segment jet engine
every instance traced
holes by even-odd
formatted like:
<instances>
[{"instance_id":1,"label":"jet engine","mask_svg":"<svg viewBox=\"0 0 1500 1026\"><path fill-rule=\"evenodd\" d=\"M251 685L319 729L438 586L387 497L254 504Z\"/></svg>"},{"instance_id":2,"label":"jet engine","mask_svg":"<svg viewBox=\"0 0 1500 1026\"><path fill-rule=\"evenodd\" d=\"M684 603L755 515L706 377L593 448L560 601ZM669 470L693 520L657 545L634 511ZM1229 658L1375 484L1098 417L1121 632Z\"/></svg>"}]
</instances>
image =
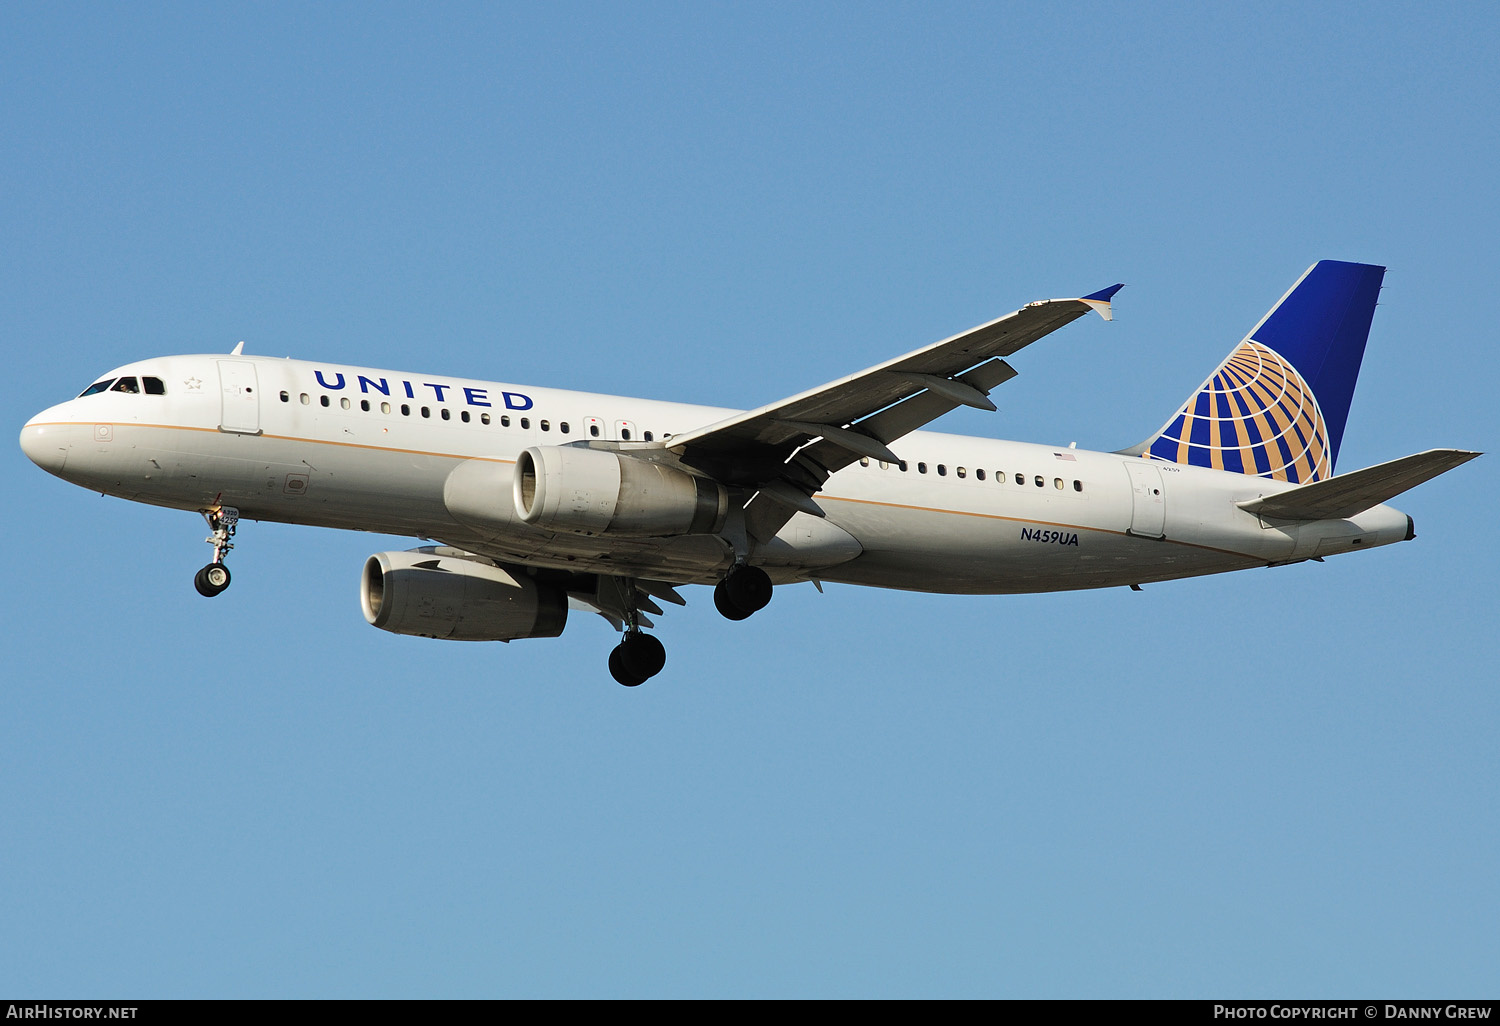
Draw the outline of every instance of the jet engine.
<instances>
[{"instance_id":1,"label":"jet engine","mask_svg":"<svg viewBox=\"0 0 1500 1026\"><path fill-rule=\"evenodd\" d=\"M563 631L568 611L567 597L563 589L539 584L523 572L447 553L434 546L409 551L376 553L365 562L361 584L361 601L365 617L374 627L400 634L450 640L497 641L559 636Z\"/></svg>"},{"instance_id":2,"label":"jet engine","mask_svg":"<svg viewBox=\"0 0 1500 1026\"><path fill-rule=\"evenodd\" d=\"M513 494L516 513L525 522L549 530L584 534L653 537L714 533L723 527L729 508L728 491L721 485L675 468L611 451L568 446L527 448L519 455L514 472Z\"/></svg>"}]
</instances>

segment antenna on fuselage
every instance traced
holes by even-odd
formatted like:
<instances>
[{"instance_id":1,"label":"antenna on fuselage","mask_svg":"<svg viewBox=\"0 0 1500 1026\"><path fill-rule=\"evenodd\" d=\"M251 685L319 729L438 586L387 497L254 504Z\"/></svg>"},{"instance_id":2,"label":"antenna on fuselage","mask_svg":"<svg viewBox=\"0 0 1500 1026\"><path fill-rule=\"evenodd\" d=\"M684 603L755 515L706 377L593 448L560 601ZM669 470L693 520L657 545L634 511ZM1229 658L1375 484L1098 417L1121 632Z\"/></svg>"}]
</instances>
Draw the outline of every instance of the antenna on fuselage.
<instances>
[{"instance_id":1,"label":"antenna on fuselage","mask_svg":"<svg viewBox=\"0 0 1500 1026\"><path fill-rule=\"evenodd\" d=\"M245 342L240 340L229 355L236 356L242 355L242 353Z\"/></svg>"}]
</instances>

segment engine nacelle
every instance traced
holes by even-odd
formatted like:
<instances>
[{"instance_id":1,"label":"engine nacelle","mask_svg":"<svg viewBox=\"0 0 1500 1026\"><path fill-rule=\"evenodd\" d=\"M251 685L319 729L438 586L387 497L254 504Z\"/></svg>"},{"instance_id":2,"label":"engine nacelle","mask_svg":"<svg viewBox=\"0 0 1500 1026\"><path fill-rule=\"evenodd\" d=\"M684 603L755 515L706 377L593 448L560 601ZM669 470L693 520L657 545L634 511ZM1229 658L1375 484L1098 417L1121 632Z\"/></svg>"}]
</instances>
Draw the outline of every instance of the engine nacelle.
<instances>
[{"instance_id":1,"label":"engine nacelle","mask_svg":"<svg viewBox=\"0 0 1500 1026\"><path fill-rule=\"evenodd\" d=\"M524 573L442 553L434 546L409 551L376 553L365 562L361 584L361 602L366 620L375 627L400 634L450 640L497 641L560 636L565 626L568 608L566 593L561 589L540 585Z\"/></svg>"},{"instance_id":2,"label":"engine nacelle","mask_svg":"<svg viewBox=\"0 0 1500 1026\"><path fill-rule=\"evenodd\" d=\"M515 465L513 492L515 511L523 521L545 529L592 535L610 534L623 536L658 537L714 533L723 527L730 506L727 490L721 485L665 465L606 450L550 446L525 449Z\"/></svg>"}]
</instances>

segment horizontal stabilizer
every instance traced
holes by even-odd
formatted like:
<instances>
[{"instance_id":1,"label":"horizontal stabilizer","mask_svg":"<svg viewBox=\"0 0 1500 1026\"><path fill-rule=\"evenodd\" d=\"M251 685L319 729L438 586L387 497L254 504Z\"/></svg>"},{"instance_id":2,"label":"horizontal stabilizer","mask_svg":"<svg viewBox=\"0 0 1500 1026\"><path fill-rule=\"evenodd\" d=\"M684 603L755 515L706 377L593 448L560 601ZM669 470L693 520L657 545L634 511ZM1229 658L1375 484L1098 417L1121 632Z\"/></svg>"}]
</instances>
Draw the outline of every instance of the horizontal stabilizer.
<instances>
[{"instance_id":1,"label":"horizontal stabilizer","mask_svg":"<svg viewBox=\"0 0 1500 1026\"><path fill-rule=\"evenodd\" d=\"M1346 474L1300 486L1280 493L1238 503L1239 507L1259 516L1281 519L1308 521L1349 518L1384 502L1405 491L1477 457L1482 453L1438 448Z\"/></svg>"}]
</instances>

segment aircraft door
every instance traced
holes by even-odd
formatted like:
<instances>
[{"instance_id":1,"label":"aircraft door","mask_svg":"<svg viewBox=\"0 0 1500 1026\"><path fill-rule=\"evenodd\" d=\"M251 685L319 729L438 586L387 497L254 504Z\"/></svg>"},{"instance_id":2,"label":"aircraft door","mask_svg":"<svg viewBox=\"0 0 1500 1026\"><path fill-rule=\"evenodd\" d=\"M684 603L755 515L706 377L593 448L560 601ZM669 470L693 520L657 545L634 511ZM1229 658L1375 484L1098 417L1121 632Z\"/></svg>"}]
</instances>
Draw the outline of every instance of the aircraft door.
<instances>
[{"instance_id":1,"label":"aircraft door","mask_svg":"<svg viewBox=\"0 0 1500 1026\"><path fill-rule=\"evenodd\" d=\"M247 361L220 360L218 364L220 378L222 407L220 430L231 433L260 434L258 385L255 364Z\"/></svg>"},{"instance_id":2,"label":"aircraft door","mask_svg":"<svg viewBox=\"0 0 1500 1026\"><path fill-rule=\"evenodd\" d=\"M1130 478L1132 490L1132 513L1129 534L1155 538L1164 538L1164 493L1161 472L1148 462L1128 461L1124 463Z\"/></svg>"}]
</instances>

